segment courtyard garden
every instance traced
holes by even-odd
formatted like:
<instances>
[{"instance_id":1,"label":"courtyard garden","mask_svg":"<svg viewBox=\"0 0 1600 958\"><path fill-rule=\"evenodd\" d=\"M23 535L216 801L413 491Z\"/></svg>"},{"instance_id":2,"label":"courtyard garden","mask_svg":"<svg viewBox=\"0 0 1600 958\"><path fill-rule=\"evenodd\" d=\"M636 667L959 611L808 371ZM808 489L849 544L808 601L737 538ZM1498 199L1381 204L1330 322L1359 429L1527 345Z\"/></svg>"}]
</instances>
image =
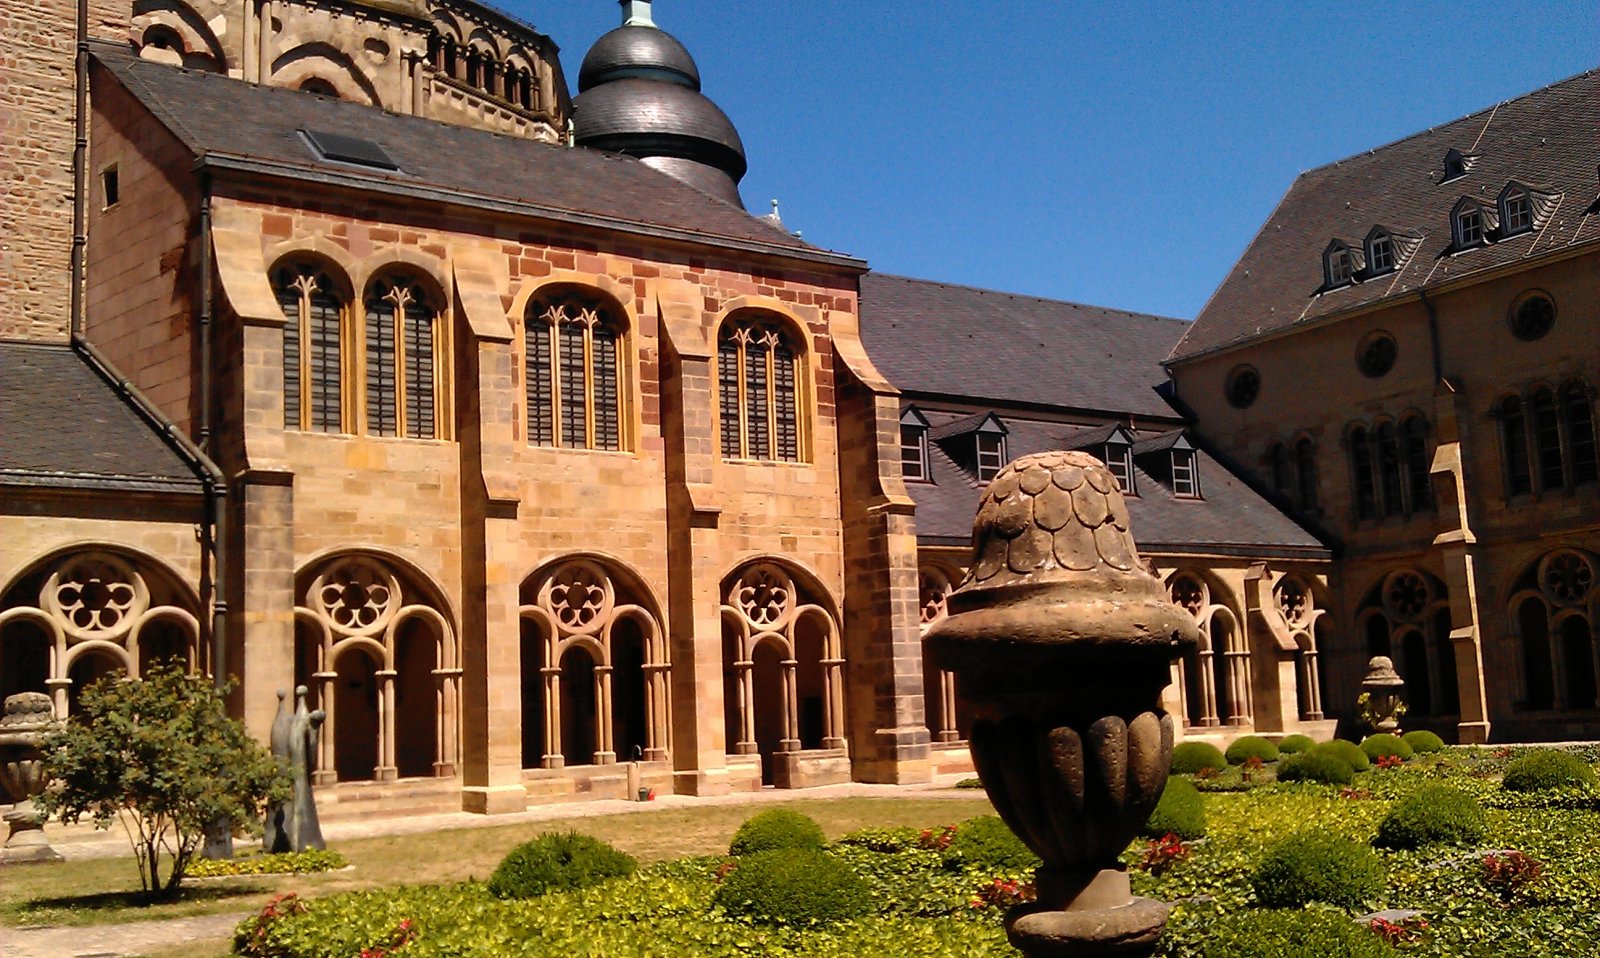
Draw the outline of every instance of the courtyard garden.
<instances>
[{"instance_id":1,"label":"courtyard garden","mask_svg":"<svg viewBox=\"0 0 1600 958\"><path fill-rule=\"evenodd\" d=\"M1012 955L1001 922L1007 906L1031 898L1031 856L990 813L980 791L940 798L815 800L684 809L341 843L338 850L351 867L307 875L261 875L192 881L175 900L145 907L124 894L83 894L130 865L125 861L80 862L34 870L0 890L0 919L6 923L106 921L250 909L230 945L235 954L260 958L490 958L557 955ZM1173 759L1177 772L1146 832L1124 855L1137 893L1174 903L1160 954L1174 958L1310 958L1399 955L1590 958L1600 941L1600 797L1593 749L1444 748L1420 735L1320 747L1301 742L1235 744L1228 754L1183 745ZM231 947L220 940L170 954L214 958Z\"/></svg>"}]
</instances>

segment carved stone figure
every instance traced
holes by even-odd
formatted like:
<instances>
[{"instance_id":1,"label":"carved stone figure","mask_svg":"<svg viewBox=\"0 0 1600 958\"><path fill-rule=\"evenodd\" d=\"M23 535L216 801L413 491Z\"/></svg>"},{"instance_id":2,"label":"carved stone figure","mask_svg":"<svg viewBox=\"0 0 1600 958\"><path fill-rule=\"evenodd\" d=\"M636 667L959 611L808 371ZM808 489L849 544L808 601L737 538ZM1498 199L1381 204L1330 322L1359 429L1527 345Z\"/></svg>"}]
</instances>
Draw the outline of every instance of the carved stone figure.
<instances>
[{"instance_id":1,"label":"carved stone figure","mask_svg":"<svg viewBox=\"0 0 1600 958\"><path fill-rule=\"evenodd\" d=\"M323 710L308 711L306 703L308 687L300 686L295 689L296 704L293 713L289 711L284 690L278 690L279 707L270 733L270 745L274 755L292 776L293 786L290 800L285 803L276 803L268 808L262 847L269 853L293 852L325 848L311 785L311 766L315 759L320 728L326 716Z\"/></svg>"},{"instance_id":2,"label":"carved stone figure","mask_svg":"<svg viewBox=\"0 0 1600 958\"><path fill-rule=\"evenodd\" d=\"M43 830L43 819L32 802L45 786L43 758L38 746L55 718L50 696L36 692L25 692L6 697L0 719L0 798L13 806L3 817L10 829L4 848L0 850L0 863L60 861L62 857L51 848Z\"/></svg>"},{"instance_id":3,"label":"carved stone figure","mask_svg":"<svg viewBox=\"0 0 1600 958\"><path fill-rule=\"evenodd\" d=\"M948 599L948 616L929 630L924 645L933 665L956 672L959 694L969 699L973 710L972 755L983 784L1004 821L1044 862L1036 874L1038 902L1013 909L1005 922L1011 942L1029 956L1135 956L1151 954L1166 922L1167 904L1131 896L1127 873L1117 858L1151 813L1167 780L1173 737L1172 719L1159 706L1172 659L1199 640L1195 620L1170 602L1160 582L1140 563L1129 528L1129 514L1115 479L1097 459L1077 451L1021 457L1003 469L988 486L975 519L972 571Z\"/></svg>"}]
</instances>

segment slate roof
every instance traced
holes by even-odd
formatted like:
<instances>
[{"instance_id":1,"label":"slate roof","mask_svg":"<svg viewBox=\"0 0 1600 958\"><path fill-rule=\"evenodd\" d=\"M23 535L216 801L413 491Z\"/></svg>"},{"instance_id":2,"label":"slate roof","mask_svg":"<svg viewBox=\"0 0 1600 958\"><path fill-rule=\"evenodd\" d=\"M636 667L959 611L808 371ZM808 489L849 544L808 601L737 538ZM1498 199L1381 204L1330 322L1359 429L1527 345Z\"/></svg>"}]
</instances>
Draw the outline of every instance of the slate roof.
<instances>
[{"instance_id":1,"label":"slate roof","mask_svg":"<svg viewBox=\"0 0 1600 958\"><path fill-rule=\"evenodd\" d=\"M1283 558L1328 559L1329 549L1202 450L1197 452L1197 465L1203 499L1179 499L1135 463L1137 496L1127 499L1135 538L1140 550L1164 554L1232 554L1258 559ZM947 456L934 441L929 443L932 482L906 482L906 487L916 503L915 519L919 541L929 545L967 545L983 484ZM1069 424L1010 418L999 413L1008 429L1007 454L1012 457L1064 448L1064 437L1075 429ZM958 414L923 410L930 422L939 423ZM1134 434L1140 442L1171 433Z\"/></svg>"},{"instance_id":2,"label":"slate roof","mask_svg":"<svg viewBox=\"0 0 1600 958\"><path fill-rule=\"evenodd\" d=\"M0 341L0 486L17 486L190 493L202 492L200 480L177 453L151 428L147 421L68 345Z\"/></svg>"},{"instance_id":3,"label":"slate roof","mask_svg":"<svg viewBox=\"0 0 1600 958\"><path fill-rule=\"evenodd\" d=\"M916 279L874 272L861 277L860 315L864 345L878 370L904 392L975 398L1002 396L1011 404L1107 411L1176 419L1177 415L1154 390L1166 378L1159 366L1187 326L1184 321L1106 308Z\"/></svg>"},{"instance_id":4,"label":"slate roof","mask_svg":"<svg viewBox=\"0 0 1600 958\"><path fill-rule=\"evenodd\" d=\"M1224 348L1258 336L1478 274L1600 240L1595 172L1600 163L1600 70L1593 70L1374 150L1301 174L1172 353L1173 362ZM1540 229L1452 255L1449 215L1457 201L1468 196L1493 206L1510 180L1559 191L1561 198ZM1335 238L1358 250L1373 226L1420 234L1422 242L1395 273L1324 292L1322 253ZM1474 156L1466 175L1444 182L1444 159L1450 148Z\"/></svg>"},{"instance_id":5,"label":"slate roof","mask_svg":"<svg viewBox=\"0 0 1600 958\"><path fill-rule=\"evenodd\" d=\"M859 260L813 247L776 226L627 157L586 149L557 146L384 111L355 103L137 59L121 46L95 41L93 57L196 156L222 167L233 165L289 177L492 208L613 229L864 268ZM397 172L323 160L314 154L299 132L301 128L361 138L377 143L400 165Z\"/></svg>"}]
</instances>

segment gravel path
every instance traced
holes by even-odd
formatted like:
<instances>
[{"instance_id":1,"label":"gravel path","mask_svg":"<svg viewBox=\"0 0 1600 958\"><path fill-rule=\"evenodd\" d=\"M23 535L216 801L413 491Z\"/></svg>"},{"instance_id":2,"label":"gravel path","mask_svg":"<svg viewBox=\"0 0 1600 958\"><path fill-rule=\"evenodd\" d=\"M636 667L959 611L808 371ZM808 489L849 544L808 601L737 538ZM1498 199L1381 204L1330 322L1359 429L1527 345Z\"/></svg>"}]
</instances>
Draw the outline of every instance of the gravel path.
<instances>
[{"instance_id":1,"label":"gravel path","mask_svg":"<svg viewBox=\"0 0 1600 958\"><path fill-rule=\"evenodd\" d=\"M193 940L225 938L231 936L233 929L248 913L234 913L175 919L146 921L122 924L85 926L26 926L18 928L0 928L0 955L4 958L130 958Z\"/></svg>"}]
</instances>

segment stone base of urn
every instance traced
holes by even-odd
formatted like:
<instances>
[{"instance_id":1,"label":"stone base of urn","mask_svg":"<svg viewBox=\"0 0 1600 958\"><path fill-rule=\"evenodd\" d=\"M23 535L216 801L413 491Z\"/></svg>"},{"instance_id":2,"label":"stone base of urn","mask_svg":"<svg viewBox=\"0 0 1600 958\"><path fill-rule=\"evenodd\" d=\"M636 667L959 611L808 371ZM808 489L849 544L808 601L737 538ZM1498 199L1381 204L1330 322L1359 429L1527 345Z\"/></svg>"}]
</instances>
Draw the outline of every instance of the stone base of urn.
<instances>
[{"instance_id":1,"label":"stone base of urn","mask_svg":"<svg viewBox=\"0 0 1600 958\"><path fill-rule=\"evenodd\" d=\"M1008 914L1005 925L1010 942L1030 958L1139 958L1152 954L1165 925L1170 907L1165 903L1132 895L1127 872L1121 867L1102 870L1089 876L1041 869L1035 872L1039 901L1016 907Z\"/></svg>"},{"instance_id":2,"label":"stone base of urn","mask_svg":"<svg viewBox=\"0 0 1600 958\"><path fill-rule=\"evenodd\" d=\"M39 816L30 800L17 805L0 817L9 827L9 834L4 847L0 849L0 864L51 862L58 862L64 859L50 845Z\"/></svg>"}]
</instances>

